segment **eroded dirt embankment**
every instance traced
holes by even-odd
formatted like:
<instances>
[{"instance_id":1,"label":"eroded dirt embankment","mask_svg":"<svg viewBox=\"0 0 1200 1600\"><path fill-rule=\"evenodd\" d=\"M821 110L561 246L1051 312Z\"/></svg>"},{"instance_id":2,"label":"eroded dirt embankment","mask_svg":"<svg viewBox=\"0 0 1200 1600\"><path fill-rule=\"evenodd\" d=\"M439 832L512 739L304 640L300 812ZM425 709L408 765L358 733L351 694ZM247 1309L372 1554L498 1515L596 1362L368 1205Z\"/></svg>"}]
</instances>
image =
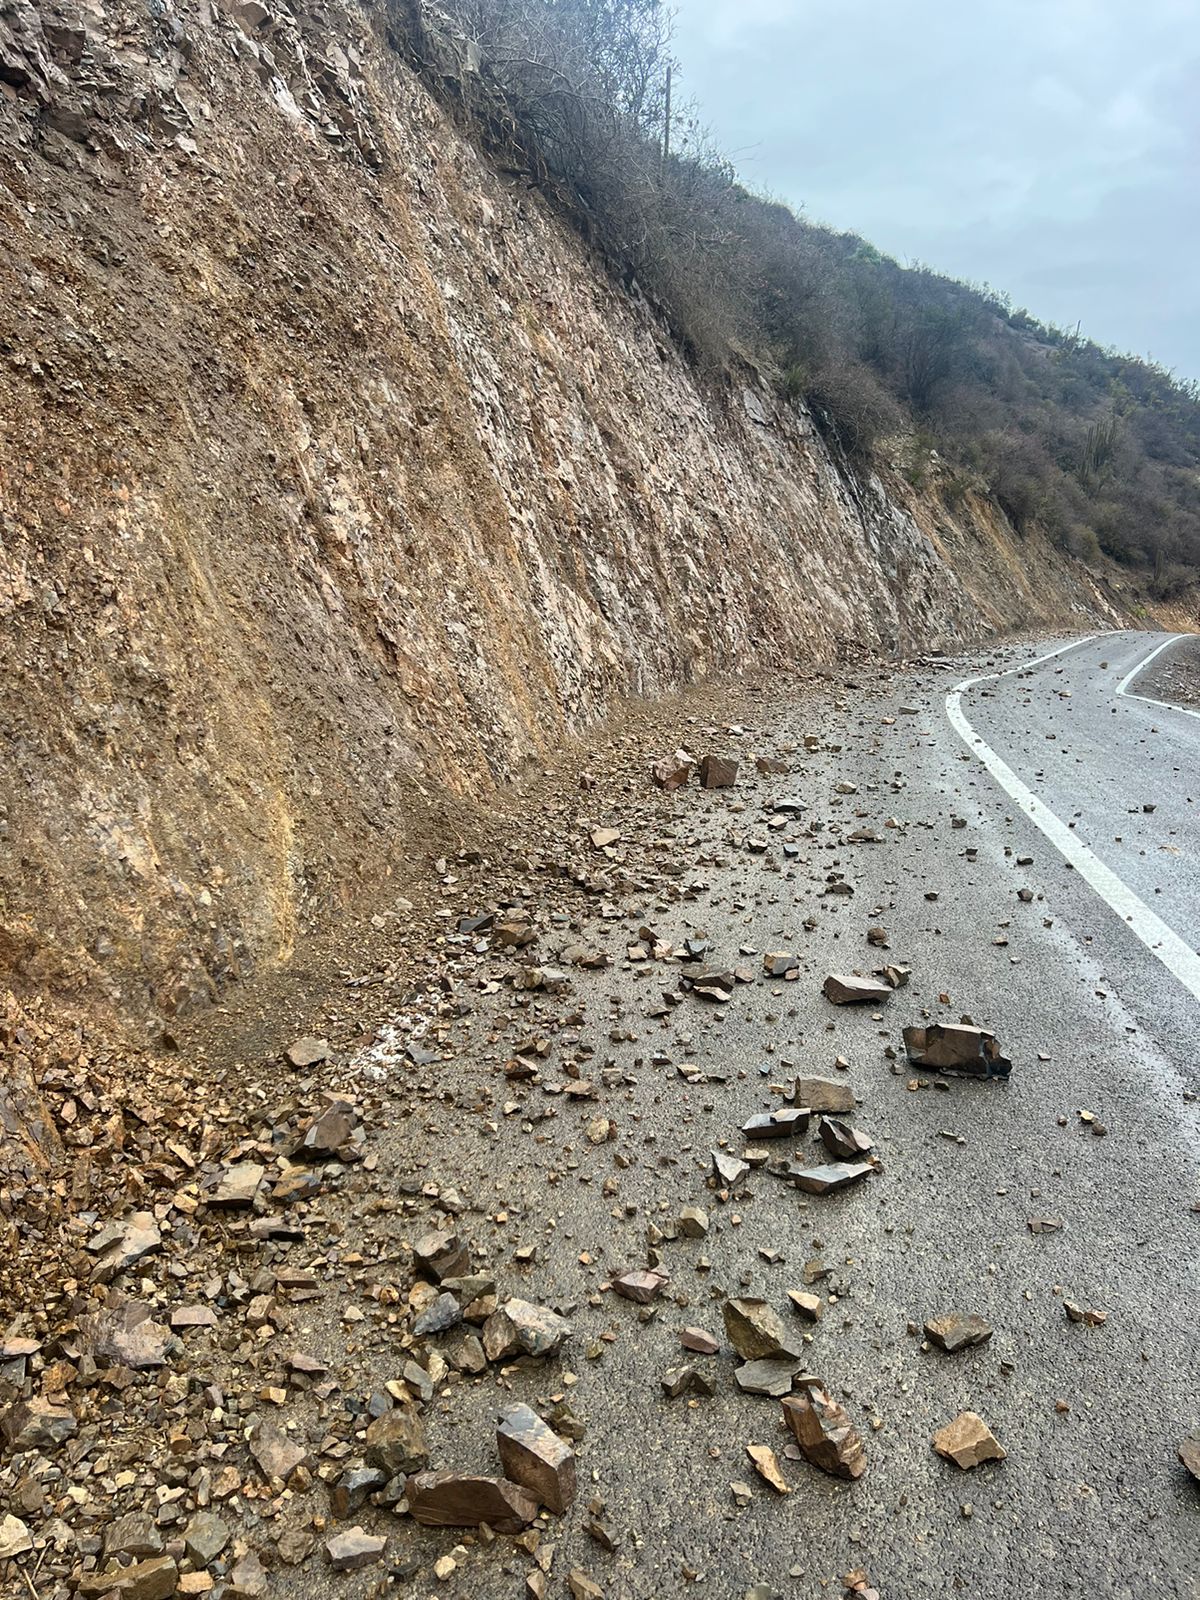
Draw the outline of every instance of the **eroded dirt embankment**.
<instances>
[{"instance_id":1,"label":"eroded dirt embankment","mask_svg":"<svg viewBox=\"0 0 1200 1600\"><path fill-rule=\"evenodd\" d=\"M652 693L713 674L830 661L848 647L901 652L1043 621L1116 619L1094 582L1035 543L1018 546L982 503L917 499L895 478L858 481L838 469L803 411L781 406L753 371L701 388L653 315L607 280L519 173L498 175L452 125L376 22L356 8L215 7L203 2L153 8L11 4L0 19L0 723L0 974L23 990L101 997L118 1012L172 1014L216 995L230 980L286 961L315 922L386 906L403 848L446 833L445 796L480 797L596 717L621 693Z\"/></svg>"}]
</instances>

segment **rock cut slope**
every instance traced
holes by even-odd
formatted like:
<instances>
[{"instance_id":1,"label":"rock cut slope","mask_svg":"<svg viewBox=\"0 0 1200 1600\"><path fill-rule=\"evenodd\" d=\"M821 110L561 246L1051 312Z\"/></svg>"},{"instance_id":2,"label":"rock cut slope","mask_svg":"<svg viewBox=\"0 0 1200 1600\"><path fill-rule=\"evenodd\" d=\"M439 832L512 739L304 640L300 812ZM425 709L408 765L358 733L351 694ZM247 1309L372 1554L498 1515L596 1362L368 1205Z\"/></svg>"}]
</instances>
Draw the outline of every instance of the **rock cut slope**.
<instances>
[{"instance_id":1,"label":"rock cut slope","mask_svg":"<svg viewBox=\"0 0 1200 1600\"><path fill-rule=\"evenodd\" d=\"M832 660L847 644L902 652L1065 616L1117 618L1094 582L1038 544L1022 544L970 497L953 512L888 477L859 481L833 460L803 410L781 406L749 367L719 388L698 384L649 308L611 282L520 173L497 174L440 107L404 55L401 17L354 6L4 2L0 23L0 703L6 759L0 772L0 970L20 985L101 995L118 1008L177 1012L257 966L286 961L314 903L348 904L385 875L428 792L482 795L628 692L647 694L714 674ZM442 75L472 69L447 40Z\"/></svg>"}]
</instances>

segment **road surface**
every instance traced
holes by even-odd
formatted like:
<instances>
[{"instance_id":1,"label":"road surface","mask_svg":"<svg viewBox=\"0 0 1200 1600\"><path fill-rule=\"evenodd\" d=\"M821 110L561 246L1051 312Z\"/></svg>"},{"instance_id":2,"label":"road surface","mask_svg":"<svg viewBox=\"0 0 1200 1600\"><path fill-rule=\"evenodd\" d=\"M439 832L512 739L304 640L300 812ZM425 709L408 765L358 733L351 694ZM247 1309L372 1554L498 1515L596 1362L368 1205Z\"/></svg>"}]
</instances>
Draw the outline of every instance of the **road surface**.
<instances>
[{"instance_id":1,"label":"road surface","mask_svg":"<svg viewBox=\"0 0 1200 1600\"><path fill-rule=\"evenodd\" d=\"M1197 997L1184 979L1200 936L1200 718L1139 701L1129 674L1162 638L1125 634L999 649L880 680L865 667L832 693L783 704L769 691L744 702L740 731L706 731L702 695L657 713L660 751L682 742L744 755L736 790L652 793L641 744L601 736L528 795L532 855L573 829L614 826L622 839L594 870L627 870L635 884L557 902L553 875L495 869L494 883L544 921L536 959L564 964L568 942L610 954L606 971L572 970L570 997L516 996L504 981L524 959L451 940L443 957L449 990L471 1003L440 1063L419 1069L370 1053L393 1110L372 1133L377 1190L431 1186L425 1211L402 1222L406 1239L437 1220L439 1188L462 1195L458 1226L506 1293L563 1307L576 1330L563 1359L505 1376L456 1380L426 1412L434 1466L494 1472L497 1408L566 1394L585 1425L577 1506L547 1529L554 1597L579 1566L614 1600L691 1595L738 1600L755 1585L796 1600L837 1599L843 1573L865 1567L886 1600L1084 1596L1091 1600L1197 1600L1200 1490L1176 1460L1179 1440L1198 1431ZM783 1310L812 1258L830 1268L808 1355L864 1433L870 1468L853 1486L786 1459L787 1497L757 1479L744 1447L786 1444L777 1401L738 1393L728 1350L707 1361L717 1393L691 1402L663 1398L659 1378L682 1359L677 1330L699 1323L721 1338L724 1296L761 1293ZM843 1078L860 1097L855 1121L875 1137L884 1170L844 1195L810 1198L762 1173L730 1204L706 1186L711 1150L778 1098L795 1071ZM430 1570L464 1535L431 1533L367 1508L361 1520L388 1533L402 1592L495 1598L523 1595L528 1554L467 1540L445 1584ZM1016 1065L1007 1084L933 1078L898 1060L904 1023L965 1015L994 1030ZM755 970L724 1008L686 998L663 1019L647 1015L678 979L675 964L625 959L644 923L666 940L709 939L713 963ZM649 1321L606 1288L612 1274L647 1263L647 1227L669 1224L685 1204L708 1210L710 1234L657 1247L672 1287ZM877 924L913 977L880 1011L832 1007L819 993L824 974L879 964L865 931ZM982 1414L1009 1455L965 1473L933 1454L930 1434L966 1408ZM924 1345L924 1320L950 1310L983 1314L996 1329L988 1345L951 1357ZM371 1259L397 1242L354 1200L338 1247ZM404 1356L391 1339L362 1342L355 1373L362 1391L393 1378ZM1086 853L1073 864L993 775L1002 768ZM537 1032L552 1042L539 1084L501 1075L517 1040ZM335 1298L304 1324L305 1347L345 1355ZM764 980L760 952L797 952L797 982ZM772 802L796 796L808 809L779 835L765 828ZM593 1496L618 1543L608 1554L584 1530ZM596 1099L575 1103L556 1092L576 1072L596 1082ZM758 776L747 754L789 752L787 774ZM317 1592L308 1572L277 1575L280 1594ZM1108 1313L1103 1327L1069 1321L1064 1301ZM1165 926L1182 977L1150 946ZM614 1124L612 1140L593 1144L587 1130L601 1114ZM1060 1217L1059 1232L1030 1232L1034 1217ZM583 758L598 787L579 791ZM825 893L840 875L853 894Z\"/></svg>"}]
</instances>

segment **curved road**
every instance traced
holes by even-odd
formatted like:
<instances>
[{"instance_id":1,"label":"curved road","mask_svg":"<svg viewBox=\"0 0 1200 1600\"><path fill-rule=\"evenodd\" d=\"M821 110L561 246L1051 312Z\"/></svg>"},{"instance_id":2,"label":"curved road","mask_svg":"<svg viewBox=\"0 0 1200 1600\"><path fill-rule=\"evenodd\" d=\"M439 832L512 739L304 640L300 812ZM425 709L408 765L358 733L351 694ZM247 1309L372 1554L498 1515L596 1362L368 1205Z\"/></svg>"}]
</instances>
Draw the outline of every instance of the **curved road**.
<instances>
[{"instance_id":1,"label":"curved road","mask_svg":"<svg viewBox=\"0 0 1200 1600\"><path fill-rule=\"evenodd\" d=\"M950 715L968 748L993 768L999 763L1036 797L1026 814L1050 832L1037 844L1043 878L1053 886L1056 905L1102 966L1102 975L1195 1087L1200 1086L1200 1060L1193 1044L1200 1014L1200 714L1143 697L1146 670L1176 643L1172 636L1129 632L1058 646L1034 665L999 670L948 696ZM991 771L997 800L1010 809L1024 798L1001 772ZM1064 848L1078 859L1069 865L1058 839L1064 827L1070 835Z\"/></svg>"},{"instance_id":2,"label":"curved road","mask_svg":"<svg viewBox=\"0 0 1200 1600\"><path fill-rule=\"evenodd\" d=\"M539 959L568 967L575 940L612 957L604 971L572 969L569 997L513 995L514 951L440 955L466 1005L435 1068L386 1067L373 1145L383 1189L460 1190L462 1231L504 1290L563 1309L576 1330L564 1359L454 1384L427 1414L435 1463L493 1472L496 1403L566 1394L584 1423L578 1504L552 1527L554 1600L578 1564L611 1600L839 1599L842 1573L866 1566L885 1600L1200 1600L1200 1489L1177 1460L1179 1440L1200 1433L1197 1355L1200 1237L1196 1160L1199 1002L1185 980L1200 937L1200 841L1197 830L1200 719L1118 692L1164 636L1133 633L996 648L893 673L859 665L837 687L720 701L712 690L633 712L634 743L619 725L588 740L586 763L602 787L582 795L573 751L517 801L531 849L555 860L564 836L616 827L626 884L609 897L573 897L523 869L515 894L543 918ZM745 1118L775 1105L796 1073L835 1077L858 1097L854 1121L874 1138L882 1170L844 1193L810 1197L759 1171L728 1204L708 1184L713 1148L740 1151ZM779 1401L738 1392L720 1302L737 1293L767 1297L866 1439L868 1472L852 1486L787 1457ZM379 1516L408 1594L512 1600L529 1561ZM966 1014L995 1032L1014 1063L1009 1081L989 1083L917 1073L903 1061L902 1027ZM646 922L663 941L702 940L716 966L750 968L727 1006L660 999L678 980L674 963L628 956ZM655 793L645 778L650 758L685 742L743 758L736 789ZM911 980L879 1008L835 1007L821 997L823 976L881 964L867 931L880 926ZM933 1453L931 1434L968 1408L987 1419L1008 1456L963 1473ZM700 1323L727 1347L703 1363L713 1394L668 1400L659 1380L682 1359L678 1329ZM985 1346L946 1356L920 1337L926 1319L951 1310L985 1316L996 1330ZM670 1275L670 1292L644 1313L607 1290L613 1275L646 1263L650 1223L654 1262ZM337 1365L346 1339L336 1296L305 1308L305 1348ZM394 1245L364 1203L345 1213L339 1249L371 1262ZM391 1336L356 1348L354 1384L364 1393L396 1376L399 1353ZM500 1077L515 1039L546 1036L545 1083ZM339 1579L277 1570L272 1594L345 1600ZM761 1484L745 1456L751 1443L779 1450L789 1495ZM585 1530L590 1498L600 1496L618 1548L604 1551ZM800 1322L786 1296L809 1281L825 1303L819 1323ZM708 1212L707 1237L672 1237L671 1220L688 1204ZM794 952L796 982L763 978L759 952ZM568 1064L591 1079L595 1099L573 1103L560 1089ZM438 1214L417 1201L400 1226L415 1238ZM453 1548L460 1567L444 1591L428 1569ZM1108 1313L1101 1327L1070 1319L1064 1301ZM785 1153L821 1159L812 1131ZM754 754L782 755L782 772L757 772ZM509 881L496 867L481 894Z\"/></svg>"}]
</instances>

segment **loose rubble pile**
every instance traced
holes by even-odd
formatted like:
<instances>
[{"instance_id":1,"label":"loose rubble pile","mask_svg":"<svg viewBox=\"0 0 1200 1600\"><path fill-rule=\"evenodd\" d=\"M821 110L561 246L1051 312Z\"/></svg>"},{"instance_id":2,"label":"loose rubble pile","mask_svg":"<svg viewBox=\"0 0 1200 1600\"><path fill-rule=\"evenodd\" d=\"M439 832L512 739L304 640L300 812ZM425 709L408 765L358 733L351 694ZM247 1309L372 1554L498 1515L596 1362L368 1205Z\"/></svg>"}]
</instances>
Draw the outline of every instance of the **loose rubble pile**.
<instances>
[{"instance_id":1,"label":"loose rubble pile","mask_svg":"<svg viewBox=\"0 0 1200 1600\"><path fill-rule=\"evenodd\" d=\"M5 1048L26 1054L27 1116L49 1120L58 1152L31 1165L3 1208L8 1227L54 1269L18 1287L0 1344L1 1558L13 1575L37 1575L39 1596L254 1596L298 1592L288 1574L365 1572L378 1589L428 1576L471 1584L498 1538L531 1598L614 1596L637 1549L601 1499L607 1462L589 1449L587 1404L611 1354L658 1325L676 1351L669 1363L644 1362L644 1426L684 1427L720 1398L734 1397L743 1431L730 1452L754 1471L729 1483L733 1510L827 1479L844 1496L868 1470L881 1416L841 1388L836 1328L852 1305L852 1259L791 1259L797 1234L889 1192L885 1101L873 1094L869 1131L858 1123L863 1070L779 1034L758 1074L729 1067L719 1047L720 1019L742 994L800 995L820 1020L844 1005L920 1016L902 1031L908 1065L942 1076L1003 1079L1013 1070L992 1034L967 1020L937 1022L925 977L904 967L825 975L792 949L763 956L677 916L703 896L703 860L654 869L632 815L580 819L557 910L538 905L527 869L514 890L480 910L466 872L423 993L413 987L390 1021L346 1050L334 1027L275 1046L273 1075L211 1078L177 1062L144 1060L137 1080L111 1078L76 1039L72 1057L35 1020L10 1014ZM682 814L703 788L727 820L726 849L750 845L752 794L782 851L820 837L808 807L770 798L789 754L742 763L678 751L641 781ZM933 1306L908 1327L932 1362L966 1373L995 1332L983 1315ZM932 1451L959 1470L995 1470L1008 1454L981 1416L967 1409L932 1433ZM575 1238L562 1192L572 1179L601 1194L617 1227L640 1226L645 1255ZM739 1283L713 1274L712 1243L735 1249L746 1215L799 1205L777 1242L745 1251ZM630 1068L606 1053L595 996L616 965L643 989L641 1017L608 1007L608 1046L642 1043ZM488 1153L509 1126L550 1157L536 1195L490 1164ZM421 1175L395 1158L450 1125L462 1169ZM458 1094L449 1043L468 1018L471 993L484 1074ZM642 1121L640 1081L681 1108L678 1141L668 1151ZM539 1293L546 1256L566 1242L577 1292ZM672 1178L657 1210L630 1198L638 1164ZM1062 1296L1066 1319L1101 1333L1107 1313ZM846 1595L878 1594L858 1569L844 1580ZM1179 1446L1183 1467L1200 1477L1200 1444ZM888 937L874 920L858 936L876 950ZM1003 1083L961 1087L963 1094L1004 1094ZM888 1042L884 1083L902 1069ZM1059 1219L1036 1216L1030 1232L1049 1233ZM459 868L437 864L449 891Z\"/></svg>"}]
</instances>

